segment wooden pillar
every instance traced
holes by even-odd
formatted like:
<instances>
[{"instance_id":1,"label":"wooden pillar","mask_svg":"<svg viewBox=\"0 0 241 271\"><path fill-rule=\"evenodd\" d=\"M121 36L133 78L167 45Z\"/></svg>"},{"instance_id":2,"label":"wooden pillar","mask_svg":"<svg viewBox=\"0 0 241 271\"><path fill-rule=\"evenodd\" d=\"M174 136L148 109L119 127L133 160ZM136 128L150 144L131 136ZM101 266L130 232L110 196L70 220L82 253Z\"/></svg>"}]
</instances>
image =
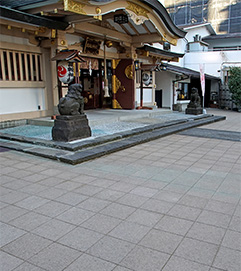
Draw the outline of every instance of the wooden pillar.
<instances>
[{"instance_id":1,"label":"wooden pillar","mask_svg":"<svg viewBox=\"0 0 241 271\"><path fill-rule=\"evenodd\" d=\"M58 84L57 72L56 61L51 61L51 58L55 56L56 55L56 51L57 47L55 46L51 46L51 50L50 62L51 67L52 85L53 103L53 108L54 114L58 114L58 110L57 108L59 101Z\"/></svg>"}]
</instances>

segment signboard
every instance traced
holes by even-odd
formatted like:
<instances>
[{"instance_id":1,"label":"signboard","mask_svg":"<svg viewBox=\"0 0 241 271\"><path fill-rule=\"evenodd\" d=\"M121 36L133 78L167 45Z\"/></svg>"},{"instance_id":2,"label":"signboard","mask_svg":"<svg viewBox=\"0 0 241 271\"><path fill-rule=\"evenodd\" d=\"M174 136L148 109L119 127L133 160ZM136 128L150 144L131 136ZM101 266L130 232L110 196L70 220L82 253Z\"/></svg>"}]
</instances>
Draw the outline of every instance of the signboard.
<instances>
[{"instance_id":1,"label":"signboard","mask_svg":"<svg viewBox=\"0 0 241 271\"><path fill-rule=\"evenodd\" d=\"M117 14L119 15L114 15L114 22L119 24L123 24L128 23L128 16L123 14Z\"/></svg>"},{"instance_id":2,"label":"signboard","mask_svg":"<svg viewBox=\"0 0 241 271\"><path fill-rule=\"evenodd\" d=\"M90 53L92 54L97 55L99 54L100 44L101 46L101 41L93 39L91 39L87 37L84 44L83 53Z\"/></svg>"}]
</instances>

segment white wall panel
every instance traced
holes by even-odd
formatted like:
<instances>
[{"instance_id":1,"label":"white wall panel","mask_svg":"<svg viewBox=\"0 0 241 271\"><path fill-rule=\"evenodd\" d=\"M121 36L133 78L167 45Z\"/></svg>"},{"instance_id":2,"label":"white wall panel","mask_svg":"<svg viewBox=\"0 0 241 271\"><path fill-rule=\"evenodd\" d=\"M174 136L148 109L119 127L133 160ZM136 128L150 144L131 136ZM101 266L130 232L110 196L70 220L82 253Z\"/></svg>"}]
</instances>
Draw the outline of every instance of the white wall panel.
<instances>
[{"instance_id":1,"label":"white wall panel","mask_svg":"<svg viewBox=\"0 0 241 271\"><path fill-rule=\"evenodd\" d=\"M146 103L154 103L153 98L152 100L153 94L152 92L153 92L152 88L143 88L143 101L144 105ZM139 105L140 101L140 88L137 88L136 91L136 98L135 100Z\"/></svg>"},{"instance_id":2,"label":"white wall panel","mask_svg":"<svg viewBox=\"0 0 241 271\"><path fill-rule=\"evenodd\" d=\"M25 112L38 111L38 106L40 106L40 110L45 110L45 99L44 88L2 88L0 91L0 114L4 114L17 113Z\"/></svg>"}]
</instances>

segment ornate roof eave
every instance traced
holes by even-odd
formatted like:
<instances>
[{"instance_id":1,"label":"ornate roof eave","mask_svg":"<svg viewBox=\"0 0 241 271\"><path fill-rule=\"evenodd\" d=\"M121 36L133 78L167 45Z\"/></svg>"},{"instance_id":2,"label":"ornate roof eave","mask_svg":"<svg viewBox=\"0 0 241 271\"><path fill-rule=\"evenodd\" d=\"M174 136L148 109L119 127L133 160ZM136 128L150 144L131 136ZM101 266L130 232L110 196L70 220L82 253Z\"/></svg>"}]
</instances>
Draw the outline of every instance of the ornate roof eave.
<instances>
[{"instance_id":1,"label":"ornate roof eave","mask_svg":"<svg viewBox=\"0 0 241 271\"><path fill-rule=\"evenodd\" d=\"M52 61L57 60L55 61L60 61L65 60L69 62L87 62L80 56L80 52L77 50L63 50L58 53L52 58L51 59Z\"/></svg>"},{"instance_id":2,"label":"ornate roof eave","mask_svg":"<svg viewBox=\"0 0 241 271\"><path fill-rule=\"evenodd\" d=\"M132 19L137 25L142 23L146 20L148 20L153 23L153 24L163 41L167 41L175 46L177 43L177 39L182 38L186 35L186 32L180 29L175 26L165 8L156 0L148 1L150 0L126 0L98 1L69 0L63 0L64 6L64 11L71 12L83 15L92 16L100 18L108 13L113 12L119 9L123 9L127 11ZM101 2L101 5L96 5ZM94 1L97 4L93 4Z\"/></svg>"},{"instance_id":3,"label":"ornate roof eave","mask_svg":"<svg viewBox=\"0 0 241 271\"><path fill-rule=\"evenodd\" d=\"M46 28L52 29L65 30L69 25L68 23L54 20L43 17L38 16L27 13L9 8L8 7L0 6L0 17L5 18L11 20L18 21L34 25L39 26L48 27Z\"/></svg>"},{"instance_id":4,"label":"ornate roof eave","mask_svg":"<svg viewBox=\"0 0 241 271\"><path fill-rule=\"evenodd\" d=\"M146 4L154 10L160 17L163 21L167 27L172 33L180 38L184 38L187 32L177 27L173 22L170 16L167 11L161 3L157 1L149 0L139 0L142 2Z\"/></svg>"},{"instance_id":5,"label":"ornate roof eave","mask_svg":"<svg viewBox=\"0 0 241 271\"><path fill-rule=\"evenodd\" d=\"M83 15L78 22L73 21L74 25L82 27L82 22L84 22L85 16L90 18L89 23L91 23L94 19L99 20L105 17L108 13L115 12L119 10L124 10L132 20L137 27L146 22L151 22L153 30L148 29L149 32L156 35L157 40L151 41L149 42L164 42L166 41L176 46L178 38L182 38L185 36L186 32L178 28L175 25L164 7L158 0L45 0L23 0L19 1L9 0L3 0L4 5L10 8L11 14L4 14L4 17L9 19L16 20L41 26L45 26L52 29L54 24L56 29L65 30L68 25L72 23L72 21L64 18L68 16L70 20L72 15ZM40 13L47 14L46 16L57 16L57 14L52 14L56 11L63 15L62 21L55 19L50 20L48 17L32 15ZM129 34L129 38L134 38L131 43L135 43L136 36L142 37L142 32L136 35ZM99 31L92 33L98 35ZM121 30L115 32L122 34ZM133 30L139 32L138 28ZM147 42L145 39L140 42ZM18 6L14 5L18 1ZM27 13L21 13L21 11L25 11ZM130 23L129 27L133 27ZM128 28L126 32L128 36ZM12 14L15 12L16 16Z\"/></svg>"},{"instance_id":6,"label":"ornate roof eave","mask_svg":"<svg viewBox=\"0 0 241 271\"><path fill-rule=\"evenodd\" d=\"M200 73L197 71L190 69L178 66L177 66L170 64L165 64L166 68L166 70L174 73L181 74L191 77L195 78L199 78L200 77ZM205 78L209 80L215 80L219 81L222 80L218 77L211 75L205 73Z\"/></svg>"},{"instance_id":7,"label":"ornate roof eave","mask_svg":"<svg viewBox=\"0 0 241 271\"><path fill-rule=\"evenodd\" d=\"M148 55L152 55L161 58L162 60L173 61L178 61L178 59L183 57L185 55L183 54L177 53L168 51L153 47L154 46L145 45L142 47L136 49L141 52L141 51L148 52Z\"/></svg>"}]
</instances>

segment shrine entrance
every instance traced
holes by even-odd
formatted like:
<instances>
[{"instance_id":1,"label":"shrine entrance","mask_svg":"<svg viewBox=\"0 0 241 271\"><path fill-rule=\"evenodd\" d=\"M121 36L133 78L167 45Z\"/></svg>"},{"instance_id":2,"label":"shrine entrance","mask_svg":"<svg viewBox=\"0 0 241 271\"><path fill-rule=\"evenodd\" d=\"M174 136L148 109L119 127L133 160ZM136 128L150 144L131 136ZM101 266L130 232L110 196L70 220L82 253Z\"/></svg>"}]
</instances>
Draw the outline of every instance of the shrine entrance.
<instances>
[{"instance_id":1,"label":"shrine entrance","mask_svg":"<svg viewBox=\"0 0 241 271\"><path fill-rule=\"evenodd\" d=\"M51 60L58 60L58 78L59 98L64 97L67 93L69 84L77 83L82 85L82 95L84 98L84 109L86 110L90 109L105 108L112 108L112 92L112 75L111 60L106 60L107 72L107 77L106 77L109 88L110 95L107 97L104 96L104 59L99 59L93 58L81 57L82 62L75 62L68 64L66 61L66 56L68 53L68 58L69 60L69 55L78 53L76 51L62 51L55 57Z\"/></svg>"},{"instance_id":2,"label":"shrine entrance","mask_svg":"<svg viewBox=\"0 0 241 271\"><path fill-rule=\"evenodd\" d=\"M93 70L91 74L90 74L89 70L83 69L81 70L80 79L80 85L81 83L83 88L82 95L84 98L84 109L86 110L91 109L100 108L102 104L101 89L100 71L98 70Z\"/></svg>"},{"instance_id":3,"label":"shrine entrance","mask_svg":"<svg viewBox=\"0 0 241 271\"><path fill-rule=\"evenodd\" d=\"M79 70L79 82L82 86L82 95L84 98L84 110L100 108L102 105L102 87L101 80L102 82L101 69L100 61L99 59L89 58L85 58L83 59L87 62L80 63Z\"/></svg>"}]
</instances>

